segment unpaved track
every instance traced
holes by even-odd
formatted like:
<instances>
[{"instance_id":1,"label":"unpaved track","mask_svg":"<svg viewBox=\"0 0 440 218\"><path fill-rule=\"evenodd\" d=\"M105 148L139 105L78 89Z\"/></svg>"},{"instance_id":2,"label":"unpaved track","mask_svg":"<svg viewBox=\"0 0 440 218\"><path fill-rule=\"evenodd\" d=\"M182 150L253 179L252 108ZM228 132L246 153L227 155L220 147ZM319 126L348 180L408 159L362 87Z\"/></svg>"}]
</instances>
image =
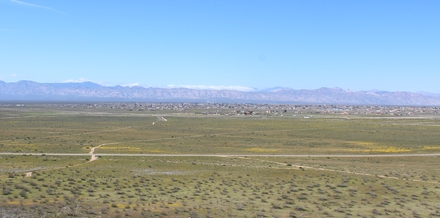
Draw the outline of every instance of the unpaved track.
<instances>
[{"instance_id":1,"label":"unpaved track","mask_svg":"<svg viewBox=\"0 0 440 218\"><path fill-rule=\"evenodd\" d=\"M162 157L345 157L349 158L354 157L404 157L427 156L440 156L440 153L435 153L431 154L381 154L359 155L281 155L259 154L94 154L100 156L133 156ZM30 155L39 156L43 155L52 156L89 156L92 154L90 153L34 153L0 153L0 155Z\"/></svg>"},{"instance_id":2,"label":"unpaved track","mask_svg":"<svg viewBox=\"0 0 440 218\"><path fill-rule=\"evenodd\" d=\"M89 154L79 153L81 154L75 153L0 153L0 155L31 155L38 156L43 154L50 156L91 156L91 159L87 162L71 166L69 167L74 167L89 163L98 159L98 156L126 156L155 157L220 157L224 158L233 157L237 157L247 159L251 159L250 157L305 157L345 157L349 158L360 157L404 157L427 156L440 156L440 153L426 154L390 154L346 155L278 155L256 154L237 154L233 155L229 154L94 154L96 148L106 145L117 144L131 142L149 141L170 140L184 138L195 138L207 136L201 134L199 135L192 135L169 138L145 139L127 141L113 142L105 143L91 148ZM321 168L308 167L308 166L294 165L291 167L315 170L339 172L344 173L368 176L373 176L382 178L404 180L408 180L395 177L391 177L380 175L375 175L363 173L352 172ZM307 129L295 129L273 130L252 131L246 132L221 133L213 134L206 134L210 136L229 135L254 133L271 132L298 131L318 129L319 128L309 128ZM124 129L134 128L140 126L130 126L111 130L90 132L74 134L46 136L49 137L62 137L76 135L94 134L103 132L118 131ZM281 165L287 165L287 164L274 161L270 161L258 159L253 159L265 162L269 162ZM431 182L419 180L409 180L416 182L439 183L437 182ZM43 171L56 169L65 167L58 167L51 169L44 169ZM163 121L167 121L165 118L161 117ZM329 128L338 128L336 127L326 127ZM13 141L11 140L3 140L6 141ZM285 168L278 168L281 169L287 169ZM278 169L276 166L275 169ZM152 125L154 125L153 121Z\"/></svg>"},{"instance_id":3,"label":"unpaved track","mask_svg":"<svg viewBox=\"0 0 440 218\"><path fill-rule=\"evenodd\" d=\"M403 157L426 156L440 156L440 153L428 154L387 154L365 155L268 155L244 154L238 155L216 154L97 154L93 154L93 153L95 147L93 147L89 154L59 153L44 153L44 155L49 156L87 156L92 155L90 160L86 164L99 159L95 156L121 156L128 157L132 156L145 157L223 157L221 158L236 157L250 159L249 157L315 157L345 157L349 158L358 157ZM312 167L299 165L292 165L292 167L297 168L309 169L311 170L328 171L367 176L372 176L387 179L405 180L408 181L436 184L440 182L417 180L413 180L395 177L391 177L382 175L375 175L366 173L362 173L329 169ZM39 156L43 154L39 153L0 153L0 155L30 155ZM281 165L288 165L280 162L257 159L251 159L256 160L273 163ZM271 169L289 169L287 168L271 167ZM43 170L43 171L63 168L65 167L58 167L56 168ZM70 167L81 166L86 163L78 164Z\"/></svg>"},{"instance_id":4,"label":"unpaved track","mask_svg":"<svg viewBox=\"0 0 440 218\"><path fill-rule=\"evenodd\" d=\"M40 169L36 170L32 170L32 172L39 171L48 171L52 170L61 169L70 168L80 166L89 163L98 159L99 158L92 154L90 160L86 162L73 165L69 166L64 166L49 168ZM5 177L9 175L7 174L3 175L0 175L0 177ZM32 176L32 173L30 172L25 172L26 174L30 173L29 176ZM41 155L40 153L39 155ZM26 177L28 177L27 175Z\"/></svg>"},{"instance_id":5,"label":"unpaved track","mask_svg":"<svg viewBox=\"0 0 440 218\"><path fill-rule=\"evenodd\" d=\"M433 181L428 181L409 179L390 176L380 175L376 175L367 173L363 173L347 171L338 170L322 168L311 167L307 166L297 165L292 165L292 167L296 167L300 169L308 169L322 171L328 171L342 173L346 174L350 174L366 176L370 176L387 179L403 180L408 181L419 182L435 184L439 184L439 182ZM278 162L259 159L245 158L245 159L262 161L263 162L275 163L275 164L287 166L287 164L285 163ZM280 168L274 167L277 169L286 169L284 168Z\"/></svg>"}]
</instances>

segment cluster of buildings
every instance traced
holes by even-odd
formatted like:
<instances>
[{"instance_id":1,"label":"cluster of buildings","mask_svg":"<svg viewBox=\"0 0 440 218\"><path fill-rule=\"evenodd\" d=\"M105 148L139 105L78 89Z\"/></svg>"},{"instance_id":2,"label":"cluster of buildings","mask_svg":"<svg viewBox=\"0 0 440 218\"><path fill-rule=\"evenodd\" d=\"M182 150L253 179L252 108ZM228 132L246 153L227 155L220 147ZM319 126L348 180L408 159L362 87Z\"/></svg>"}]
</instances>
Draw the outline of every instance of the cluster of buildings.
<instances>
[{"instance_id":1,"label":"cluster of buildings","mask_svg":"<svg viewBox=\"0 0 440 218\"><path fill-rule=\"evenodd\" d=\"M416 114L439 114L440 107L434 106L390 106L368 105L343 105L321 104L274 104L252 103L155 103L147 102L143 103L135 102L130 103L70 103L46 104L46 106L51 107L80 108L102 108L133 111L173 111L206 115L212 114L221 115L279 115L281 116L287 113L292 114L354 114L379 115L406 116L410 116ZM22 104L0 103L0 106L9 107L24 107L29 105Z\"/></svg>"},{"instance_id":2,"label":"cluster of buildings","mask_svg":"<svg viewBox=\"0 0 440 218\"><path fill-rule=\"evenodd\" d=\"M322 114L363 114L403 116L409 116L415 114L439 114L440 107L430 106L390 106L368 105L342 105L320 104L313 105L289 104L270 104L248 103L147 103L132 102L134 103L98 103L94 104L90 103L64 104L51 104L48 106L78 108L104 108L124 110L135 111L176 111L206 115L210 114L223 115L260 115L264 114L269 115L282 115L287 113Z\"/></svg>"}]
</instances>

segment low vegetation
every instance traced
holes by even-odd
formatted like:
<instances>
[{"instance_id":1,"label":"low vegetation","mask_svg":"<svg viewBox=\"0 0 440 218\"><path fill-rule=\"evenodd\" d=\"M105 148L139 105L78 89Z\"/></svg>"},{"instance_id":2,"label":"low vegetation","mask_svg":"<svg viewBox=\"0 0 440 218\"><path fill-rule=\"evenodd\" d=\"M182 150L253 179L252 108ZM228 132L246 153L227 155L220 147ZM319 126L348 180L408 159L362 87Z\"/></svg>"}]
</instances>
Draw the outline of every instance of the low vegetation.
<instances>
[{"instance_id":1,"label":"low vegetation","mask_svg":"<svg viewBox=\"0 0 440 218\"><path fill-rule=\"evenodd\" d=\"M348 217L415 217L440 216L439 177L438 156L392 157L274 157L273 154L320 154L324 155L347 154L398 154L439 153L439 120L435 118L399 119L380 119L350 115L349 119L332 116L316 116L306 119L284 113L285 117L259 116L234 117L226 116L204 116L175 113L165 114L151 113L147 111L114 112L109 110L60 109L37 105L23 109L0 108L0 152L20 155L0 154L0 216L5 217L97 217ZM116 153L131 154L216 154L218 157L159 157L99 156ZM49 153L89 153L93 147L98 160L90 161L90 156L53 156ZM238 154L243 156L231 157L227 154ZM250 154L268 155L256 157Z\"/></svg>"}]
</instances>

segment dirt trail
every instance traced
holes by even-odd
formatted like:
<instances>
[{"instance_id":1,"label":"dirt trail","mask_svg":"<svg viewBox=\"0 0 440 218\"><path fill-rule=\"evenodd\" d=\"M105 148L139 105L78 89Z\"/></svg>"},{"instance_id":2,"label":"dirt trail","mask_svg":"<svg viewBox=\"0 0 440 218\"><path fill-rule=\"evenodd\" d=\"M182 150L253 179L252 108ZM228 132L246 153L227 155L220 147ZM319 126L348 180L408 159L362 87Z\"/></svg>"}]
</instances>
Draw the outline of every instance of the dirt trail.
<instances>
[{"instance_id":1,"label":"dirt trail","mask_svg":"<svg viewBox=\"0 0 440 218\"><path fill-rule=\"evenodd\" d=\"M138 127L141 127L139 126L128 126L130 127L126 127L110 130L102 131L98 131L83 133L74 134L62 135L39 137L37 138L57 137L71 136L78 135L83 135L100 133L105 132L119 131L120 130ZM98 158L94 153L95 149L100 147L104 145L113 144L115 143L105 143L91 148L88 154L92 156L91 157L87 162L66 167L74 167L89 163L94 161L98 159ZM66 168L64 167L54 167L56 168L47 169L35 170L38 171L43 171L59 169ZM26 172L26 177L30 177L32 176L32 172ZM14 141L12 140L2 140L4 141L0 141L1 142ZM27 154L30 155L42 155L40 154ZM0 175L0 177L3 177L8 175ZM22 139L15 139L18 140L24 140ZM165 121L167 120L162 117ZM8 153L4 153L2 154L6 154ZM154 125L154 121L153 124L151 125Z\"/></svg>"},{"instance_id":2,"label":"dirt trail","mask_svg":"<svg viewBox=\"0 0 440 218\"><path fill-rule=\"evenodd\" d=\"M65 135L51 136L43 137L39 137L37 138L57 137L69 136L78 135L94 134L98 133L107 132L117 131L130 128L141 127L139 126L127 126L129 127L125 127L111 130L99 131L89 132L85 133L71 134ZM94 154L95 149L100 147L104 145L112 144L116 144L114 143L105 143L91 148L88 154L92 155L91 156L90 160L84 163L73 165L67 167L74 167L79 166L84 164L89 163L98 159L99 158L95 155ZM57 167L55 168L47 169L43 169L37 171L44 171L58 169L65 168L63 167ZM32 172L27 172L26 175L26 177L28 177L32 176ZM2 142L13 141L11 140L3 140ZM167 121L165 118L161 117L163 121ZM42 155L40 154L28 154L31 155ZM21 140L23 139L19 139L17 140ZM8 153L4 153L2 154L6 154ZM154 121L153 124L151 125L154 125ZM144 126L146 125L141 125ZM7 175L2 175L5 176Z\"/></svg>"},{"instance_id":3,"label":"dirt trail","mask_svg":"<svg viewBox=\"0 0 440 218\"><path fill-rule=\"evenodd\" d=\"M162 121L166 121L168 120L163 117L156 117L160 120Z\"/></svg>"},{"instance_id":4,"label":"dirt trail","mask_svg":"<svg viewBox=\"0 0 440 218\"><path fill-rule=\"evenodd\" d=\"M91 157L89 161L90 162L94 161L98 159L99 158L94 155L91 155Z\"/></svg>"},{"instance_id":5,"label":"dirt trail","mask_svg":"<svg viewBox=\"0 0 440 218\"><path fill-rule=\"evenodd\" d=\"M96 155L92 155L91 159L88 161L83 163L77 164L70 166L66 166L50 168L34 170L31 172L26 172L26 177L30 177L32 176L32 172L37 171L45 171L61 169L70 168L79 166L89 163L98 159L99 158L94 156ZM5 177L9 175L7 174L5 175L0 175L0 177Z\"/></svg>"},{"instance_id":6,"label":"dirt trail","mask_svg":"<svg viewBox=\"0 0 440 218\"><path fill-rule=\"evenodd\" d=\"M436 184L440 184L439 182L426 181L420 180L414 180L406 179L395 177L390 177L382 175L376 175L364 173L361 173L346 171L337 170L321 168L317 168L299 165L294 165L290 166L293 168L272 167L258 166L253 165L233 164L229 164L209 163L198 163L200 164L216 166L221 166L242 167L258 168L273 169L285 169L283 170L292 169L306 169L324 171L336 172L340 173L367 176L382 178L387 179L392 179L408 181L417 182ZM275 164L287 166L287 164L279 162L273 161L269 161L260 159L256 159L244 157L238 157L242 159L255 160L265 162L273 163ZM187 162L177 161L166 161L169 163L185 163ZM219 157L230 158L227 156L217 156Z\"/></svg>"},{"instance_id":7,"label":"dirt trail","mask_svg":"<svg viewBox=\"0 0 440 218\"><path fill-rule=\"evenodd\" d=\"M89 153L89 154L93 154L96 148L98 148L102 146L103 145L98 145L100 146L92 147L91 149Z\"/></svg>"},{"instance_id":8,"label":"dirt trail","mask_svg":"<svg viewBox=\"0 0 440 218\"><path fill-rule=\"evenodd\" d=\"M295 167L301 169L310 169L314 170L327 171L343 173L350 174L367 176L380 177L378 178L392 179L409 181L416 182L421 182L435 184L440 184L439 182L426 181L420 180L412 180L403 178L393 177L381 175L376 175L365 173L353 172L349 171L335 170L331 169L319 168L312 167L299 165L292 165L292 167ZM266 160L249 158L241 157L242 158L252 160L257 160L265 162L274 163L280 165L288 166L286 165L288 164L279 162L274 161L270 161ZM283 168L277 168L280 169L285 169Z\"/></svg>"},{"instance_id":9,"label":"dirt trail","mask_svg":"<svg viewBox=\"0 0 440 218\"><path fill-rule=\"evenodd\" d=\"M98 154L101 156L141 156L156 157L220 157L225 158L236 157L244 159L254 160L271 163L286 166L288 164L279 162L261 159L249 158L250 157L388 157L392 156L394 157L398 156L402 157L417 156L440 156L440 154L410 154L378 155L251 155L236 155L214 154ZM338 170L321 168L312 167L301 165L292 165L292 168L298 169L307 169L325 171L336 172L341 173L358 175L375 177L387 179L392 179L408 181L417 182L429 183L434 184L440 184L439 182L426 181L394 177L387 176L383 175L374 175L372 174L355 172ZM67 167L73 167L82 165L96 160L99 158L92 153L86 154L77 154L67 153L63 154L57 153L47 153L44 155L53 156L84 156L92 154L91 159L87 162ZM39 153L0 153L0 155L42 155ZM37 170L42 171L58 169L64 168L66 167L55 167L57 168ZM288 169L290 168L272 167L270 169ZM250 167L262 168L266 168L259 166L252 166ZM244 165L230 165L233 166L250 166ZM104 144L94 147L95 148L99 147L106 144ZM105 143L108 144L113 144L111 143Z\"/></svg>"},{"instance_id":10,"label":"dirt trail","mask_svg":"<svg viewBox=\"0 0 440 218\"><path fill-rule=\"evenodd\" d=\"M240 155L229 155L199 154L98 154L104 156L154 156L177 157L181 156L198 157L207 157L205 156L229 158L230 157L237 157L245 159L255 160L273 163L286 166L287 164L279 162L259 159L253 159L248 157L296 157L387 157L420 156L440 156L440 154L412 154L368 155ZM169 138L170 137L164 138L137 140L114 142L105 143L91 148L88 154L92 156L89 161L84 163L74 165L69 167L79 166L94 161L98 159L94 153L96 149L102 146L107 145L131 142L150 141L167 140L187 138L205 137L205 133L202 135L193 135ZM390 177L382 175L375 175L364 173L337 170L297 165L292 165L292 167L307 169L336 172L367 176L372 176L382 178L404 180L416 182L421 182L439 184L438 182L434 182L419 180L412 180L395 177ZM274 130L267 130L243 132L224 133L206 134L210 136L243 134L256 133L271 132L294 131L298 131L320 129L318 128L309 128L307 129L296 129ZM47 137L59 137L77 135L93 134L105 132L116 131L137 127L140 126L130 126L127 127L103 131L97 131L85 133L51 136ZM46 155L67 156L80 156L86 154L74 154L68 153L50 154L46 153ZM0 153L0 155L40 155L42 154L26 153ZM50 169L43 169L38 171L43 171L64 168L63 166ZM158 117L159 120L164 121L168 120L163 117ZM270 167L276 169L285 169L287 168L282 168ZM11 141L13 140L5 140L0 142ZM329 128L339 128L337 127L326 127ZM155 125L154 121L151 125Z\"/></svg>"},{"instance_id":11,"label":"dirt trail","mask_svg":"<svg viewBox=\"0 0 440 218\"><path fill-rule=\"evenodd\" d=\"M128 157L132 156L147 157L294 157L298 158L299 157L341 157L345 158L360 157L409 157L434 156L440 156L440 153L424 154L387 154L365 155L305 155L283 155L261 154L135 154L106 153L102 154L95 154L101 156L123 156ZM0 153L0 155L14 155L27 156L25 155L34 156L40 156L43 154L49 156L88 156L92 154L88 153Z\"/></svg>"},{"instance_id":12,"label":"dirt trail","mask_svg":"<svg viewBox=\"0 0 440 218\"><path fill-rule=\"evenodd\" d=\"M70 166L66 166L70 168L70 167L74 167L89 163L98 159L98 157L93 154L95 148L102 146L100 144L99 146L91 148L91 151L88 153L91 154L91 158L87 162L83 163ZM35 170L36 171L45 171L59 169L64 168L66 167L56 167L54 168L49 169L45 169ZM26 177L30 177L32 176L32 172L26 172ZM7 175L2 175L5 176ZM37 156L36 154L35 156ZM2 177L1 175L0 177Z\"/></svg>"}]
</instances>

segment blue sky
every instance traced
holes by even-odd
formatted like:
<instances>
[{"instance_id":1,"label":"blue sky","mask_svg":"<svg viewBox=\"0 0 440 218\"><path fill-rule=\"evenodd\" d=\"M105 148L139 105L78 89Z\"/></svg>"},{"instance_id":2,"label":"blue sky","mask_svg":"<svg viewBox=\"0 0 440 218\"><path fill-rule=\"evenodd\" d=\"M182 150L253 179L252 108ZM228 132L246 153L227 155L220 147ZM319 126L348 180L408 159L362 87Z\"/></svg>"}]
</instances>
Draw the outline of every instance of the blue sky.
<instances>
[{"instance_id":1,"label":"blue sky","mask_svg":"<svg viewBox=\"0 0 440 218\"><path fill-rule=\"evenodd\" d=\"M107 85L126 84L137 84L147 86L159 86L218 87L239 89L281 86L297 89L314 89L322 87L339 87L352 90L421 91L440 93L440 4L438 0L413 1L397 0L322 1L290 0L286 1L228 0L129 1L73 0L0 0L0 80L11 82L22 80L30 80L39 82L92 81Z\"/></svg>"}]
</instances>

